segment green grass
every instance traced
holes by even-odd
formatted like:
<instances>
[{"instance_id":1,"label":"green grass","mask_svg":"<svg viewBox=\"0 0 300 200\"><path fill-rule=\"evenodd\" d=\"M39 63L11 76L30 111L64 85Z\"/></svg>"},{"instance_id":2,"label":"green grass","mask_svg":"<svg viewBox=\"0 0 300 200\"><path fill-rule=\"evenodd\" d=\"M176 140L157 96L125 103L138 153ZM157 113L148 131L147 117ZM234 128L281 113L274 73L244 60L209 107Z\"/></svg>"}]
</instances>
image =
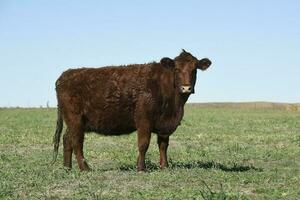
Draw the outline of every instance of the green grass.
<instances>
[{"instance_id":1,"label":"green grass","mask_svg":"<svg viewBox=\"0 0 300 200\"><path fill-rule=\"evenodd\" d=\"M56 114L56 109L0 109L0 199L56 199L60 198L73 199L300 199L300 112L268 109L211 108L207 107L187 106L183 123L171 137L169 151L170 166L169 170L161 171L158 167L159 155L156 143L156 138L154 134L147 155L147 165L150 170L146 173L136 173L135 166L137 153L136 140L136 134L107 137L94 134L87 134L84 148L86 157L94 171L80 173L73 157L73 170L67 172L62 166L62 145L60 148L58 160L54 165L50 165L52 158L52 138L55 130Z\"/></svg>"}]
</instances>

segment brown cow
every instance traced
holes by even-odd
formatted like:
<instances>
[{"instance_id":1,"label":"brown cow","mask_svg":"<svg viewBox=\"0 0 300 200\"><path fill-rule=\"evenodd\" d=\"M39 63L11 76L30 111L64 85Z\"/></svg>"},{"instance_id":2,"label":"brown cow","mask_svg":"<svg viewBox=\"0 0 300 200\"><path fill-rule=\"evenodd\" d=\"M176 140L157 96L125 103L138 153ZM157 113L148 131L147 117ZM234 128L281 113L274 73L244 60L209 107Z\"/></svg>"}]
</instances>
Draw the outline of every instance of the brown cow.
<instances>
[{"instance_id":1,"label":"brown cow","mask_svg":"<svg viewBox=\"0 0 300 200\"><path fill-rule=\"evenodd\" d=\"M183 50L175 59L166 58L162 58L159 63L155 62L146 64L138 64L125 66L113 67L69 69L62 74L56 82L56 87L58 103L58 113L57 126L54 138L54 162L57 156L60 138L63 126L63 121L65 121L67 128L63 138L64 166L71 168L72 151L75 153L80 170L87 170L90 168L84 158L83 152L84 132L94 132L106 135L115 135L128 134L137 130L137 137L139 154L137 160L137 171L143 171L146 169L145 162L145 155L148 148L152 131L157 134L157 138L160 154L160 166L162 169L168 166L167 155L167 150L169 141L169 137L176 129L179 125L184 113L184 106L190 95L194 90L197 69L205 70L211 65L211 61L206 58L199 60L189 53Z\"/></svg>"}]
</instances>

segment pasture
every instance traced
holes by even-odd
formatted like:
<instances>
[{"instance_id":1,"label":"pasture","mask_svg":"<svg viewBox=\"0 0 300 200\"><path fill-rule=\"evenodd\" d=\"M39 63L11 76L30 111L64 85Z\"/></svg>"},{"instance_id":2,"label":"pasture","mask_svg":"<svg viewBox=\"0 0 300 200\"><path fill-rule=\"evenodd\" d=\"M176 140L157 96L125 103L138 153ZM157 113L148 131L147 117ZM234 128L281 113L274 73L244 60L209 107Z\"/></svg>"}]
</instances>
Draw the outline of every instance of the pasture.
<instances>
[{"instance_id":1,"label":"pasture","mask_svg":"<svg viewBox=\"0 0 300 200\"><path fill-rule=\"evenodd\" d=\"M148 172L144 173L136 173L135 166L137 153L136 134L120 136L102 136L91 133L86 135L84 150L86 158L94 171L80 173L73 156L73 167L72 171L66 171L62 166L62 140L60 146L58 159L55 164L51 165L53 147L52 140L56 123L56 109L52 108L12 109L0 109L0 199L136 199L300 199L300 112L295 109L285 109L266 107L248 107L242 108L230 106L200 106L196 105L186 105L184 119L174 134L170 137L169 156L170 168L161 172L159 168L159 154L156 142L156 137L153 133L146 161Z\"/></svg>"}]
</instances>

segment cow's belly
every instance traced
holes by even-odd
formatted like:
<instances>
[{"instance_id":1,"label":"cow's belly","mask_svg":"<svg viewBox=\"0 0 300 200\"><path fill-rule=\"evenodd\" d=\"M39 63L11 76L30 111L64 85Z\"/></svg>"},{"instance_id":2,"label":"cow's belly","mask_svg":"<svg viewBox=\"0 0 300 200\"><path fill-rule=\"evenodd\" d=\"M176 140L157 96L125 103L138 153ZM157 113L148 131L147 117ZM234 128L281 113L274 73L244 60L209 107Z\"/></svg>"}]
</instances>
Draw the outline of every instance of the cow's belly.
<instances>
[{"instance_id":1,"label":"cow's belly","mask_svg":"<svg viewBox=\"0 0 300 200\"><path fill-rule=\"evenodd\" d=\"M91 123L86 123L85 131L88 132L95 132L99 134L108 135L118 135L129 134L135 131L136 129L135 127L129 124L119 123L121 122L105 122L101 123L97 123L99 124Z\"/></svg>"},{"instance_id":2,"label":"cow's belly","mask_svg":"<svg viewBox=\"0 0 300 200\"><path fill-rule=\"evenodd\" d=\"M118 135L127 134L131 133L136 130L133 116L132 112L124 110L119 110L114 108L114 109L99 110L95 110L86 114L84 118L85 122L85 131L88 132L94 132L105 135Z\"/></svg>"},{"instance_id":3,"label":"cow's belly","mask_svg":"<svg viewBox=\"0 0 300 200\"><path fill-rule=\"evenodd\" d=\"M133 127L112 127L114 128L106 127L98 127L92 128L94 127L90 127L85 131L89 132L93 132L104 135L117 135L115 136L120 135L129 134L135 131L136 129Z\"/></svg>"},{"instance_id":4,"label":"cow's belly","mask_svg":"<svg viewBox=\"0 0 300 200\"><path fill-rule=\"evenodd\" d=\"M89 101L91 102L90 105L86 105L84 109L84 116L85 132L95 132L100 134L109 135L118 135L127 134L131 133L136 130L134 120L134 113L135 106L134 102L130 99L126 97L122 98L118 97L110 96L110 98L105 98L105 94L104 97L99 99L98 101L92 98Z\"/></svg>"}]
</instances>

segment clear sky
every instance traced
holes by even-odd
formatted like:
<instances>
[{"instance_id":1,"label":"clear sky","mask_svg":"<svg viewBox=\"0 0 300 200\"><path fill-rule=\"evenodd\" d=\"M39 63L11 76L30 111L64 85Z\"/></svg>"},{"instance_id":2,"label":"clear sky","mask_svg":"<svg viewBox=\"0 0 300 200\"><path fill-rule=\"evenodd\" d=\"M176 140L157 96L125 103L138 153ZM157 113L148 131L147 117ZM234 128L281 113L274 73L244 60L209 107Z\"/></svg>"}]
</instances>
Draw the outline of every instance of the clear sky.
<instances>
[{"instance_id":1,"label":"clear sky","mask_svg":"<svg viewBox=\"0 0 300 200\"><path fill-rule=\"evenodd\" d=\"M190 102L257 101L300 102L300 1L294 0L285 1L281 0L212 1L190 0L181 1L171 0L167 1L155 0L148 1L136 0L83 1L39 0L0 0L0 106L45 106L48 100L51 106L56 106L56 99L54 85L57 78L63 71L71 67L115 65L158 61L163 57L167 56L172 58L178 55L182 47L198 58L209 57L214 63L206 73L199 70L195 94L191 96Z\"/></svg>"}]
</instances>

